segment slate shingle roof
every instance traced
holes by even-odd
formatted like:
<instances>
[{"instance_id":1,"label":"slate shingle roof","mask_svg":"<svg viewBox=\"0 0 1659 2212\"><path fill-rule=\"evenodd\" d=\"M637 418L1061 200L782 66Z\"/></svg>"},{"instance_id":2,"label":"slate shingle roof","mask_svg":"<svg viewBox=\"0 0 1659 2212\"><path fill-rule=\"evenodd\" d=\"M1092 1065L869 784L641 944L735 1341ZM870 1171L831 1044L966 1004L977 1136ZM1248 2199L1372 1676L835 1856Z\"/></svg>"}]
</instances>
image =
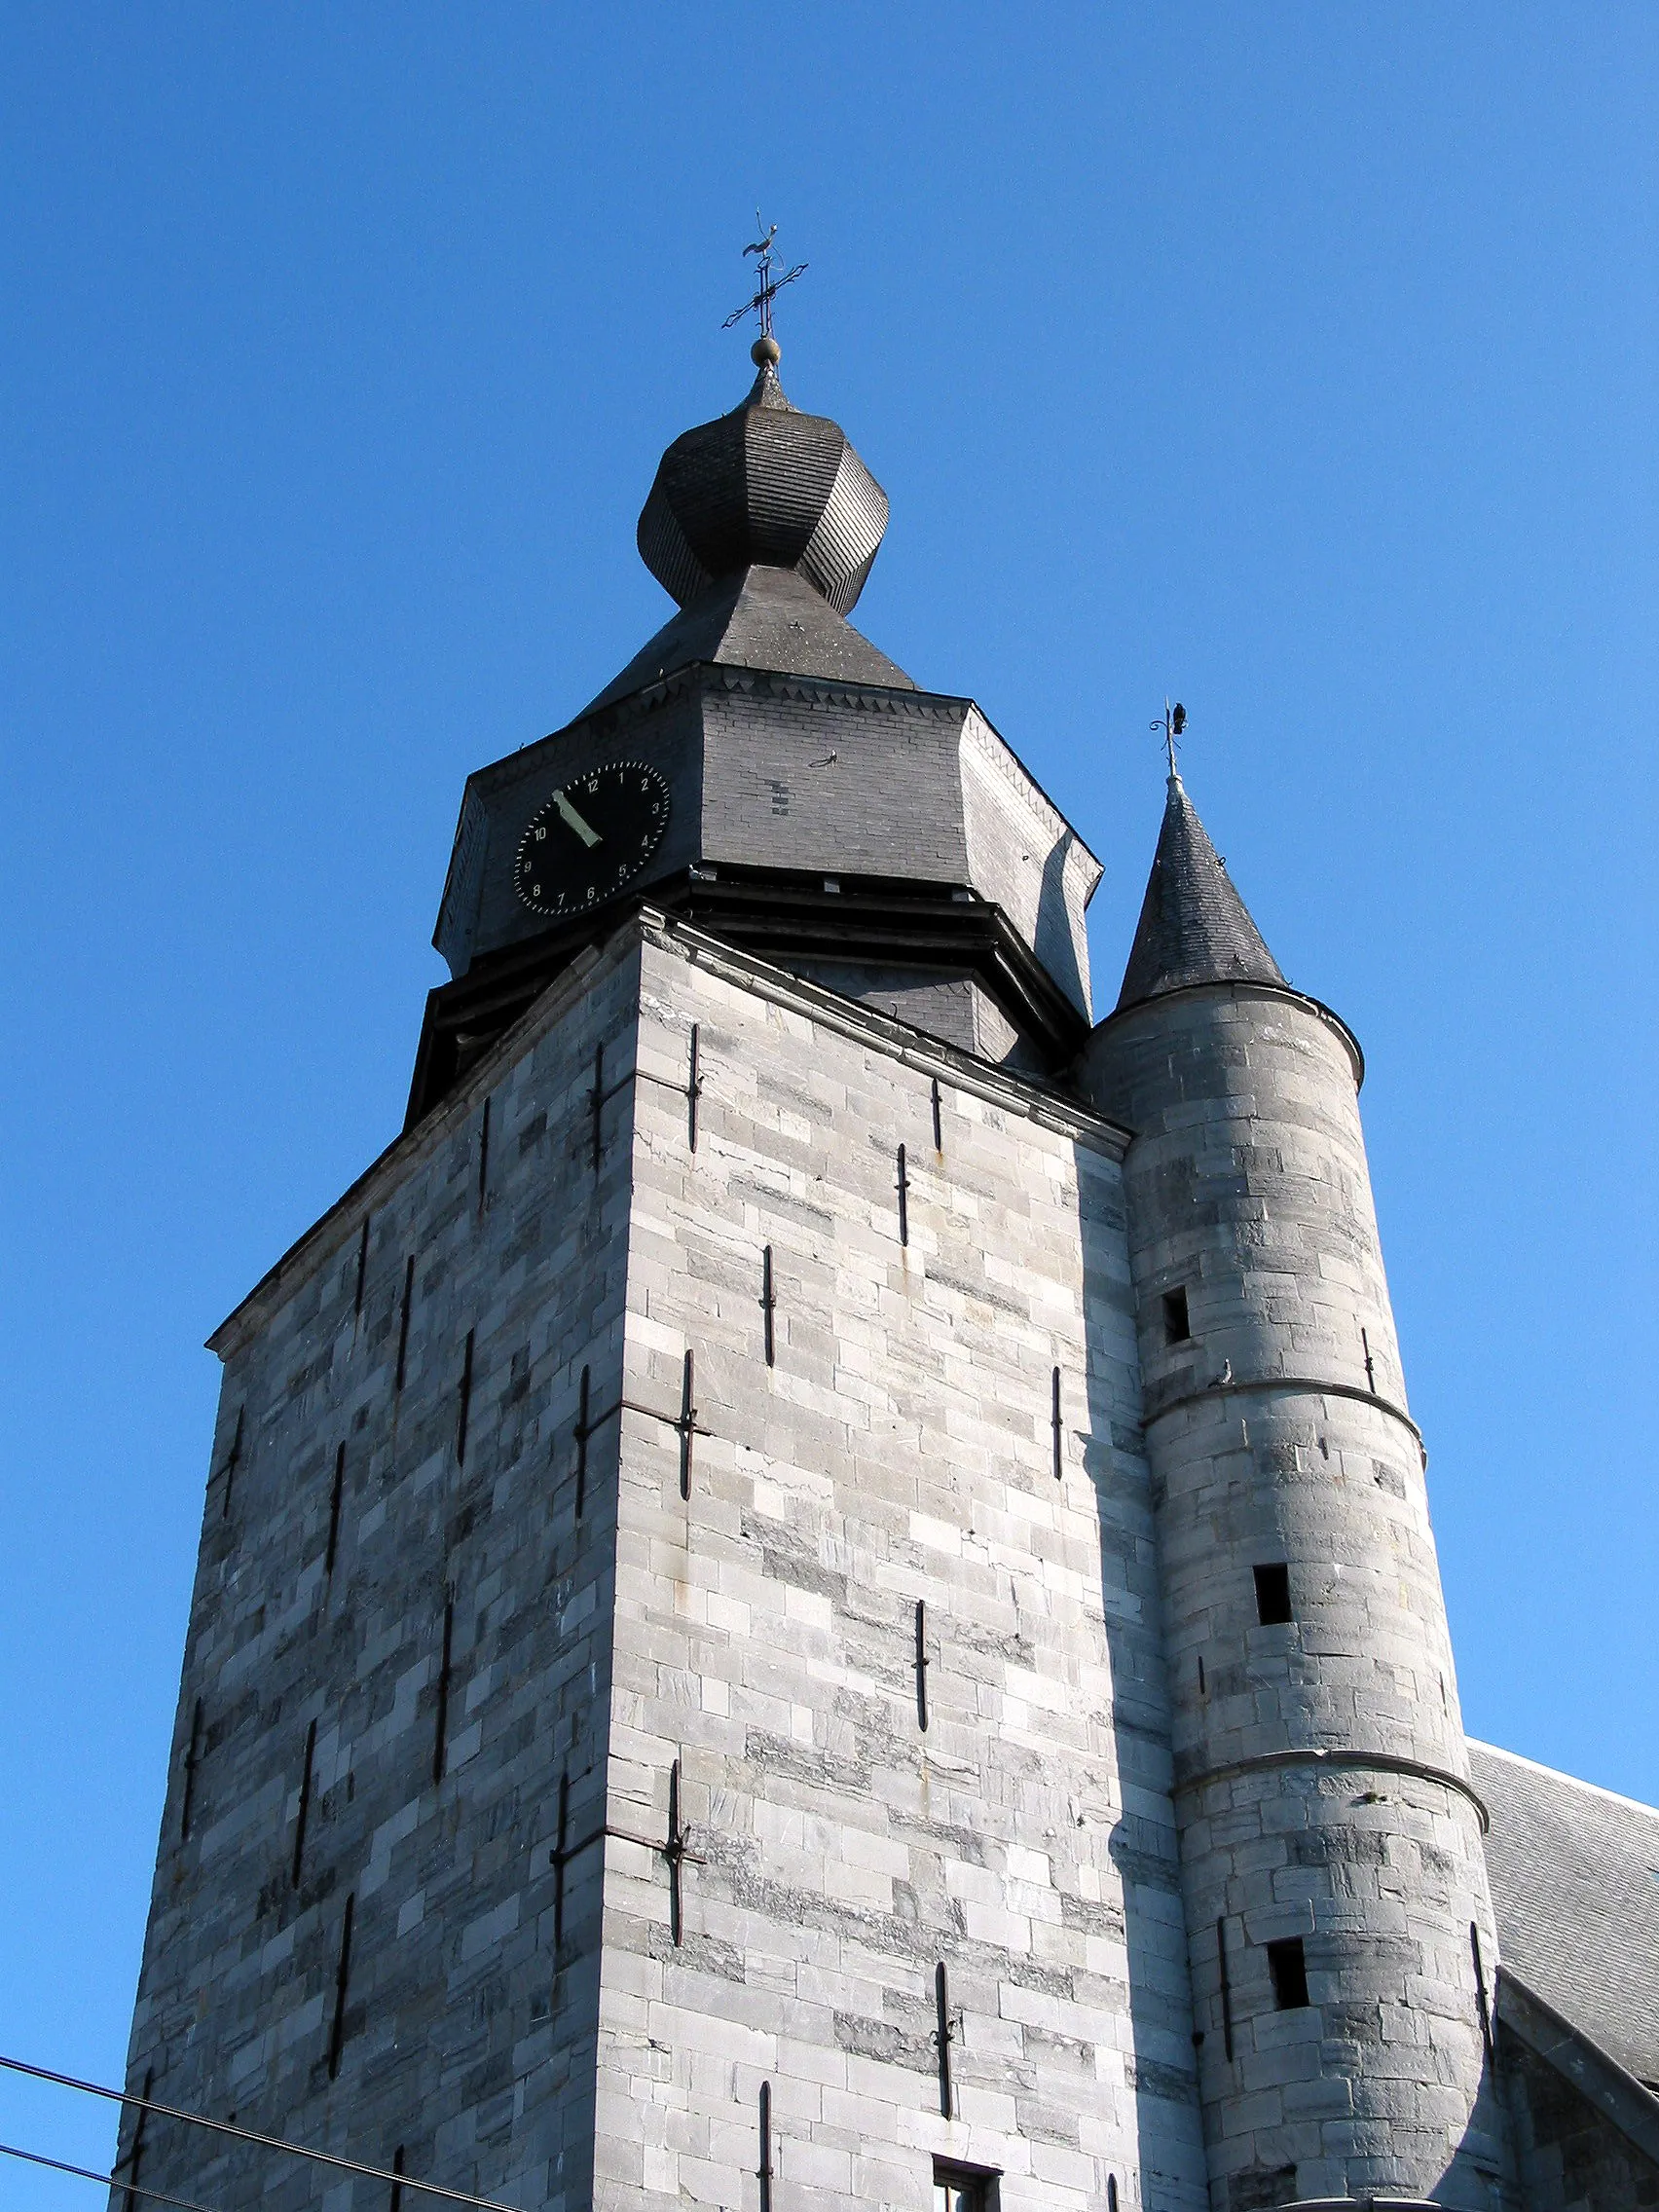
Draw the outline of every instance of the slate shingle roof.
<instances>
[{"instance_id":1,"label":"slate shingle roof","mask_svg":"<svg viewBox=\"0 0 1659 2212\"><path fill-rule=\"evenodd\" d=\"M1468 1746L1473 1783L1492 1814L1487 1858L1502 1960L1543 2000L1644 2083L1659 2084L1659 1811L1472 1740Z\"/></svg>"},{"instance_id":2,"label":"slate shingle roof","mask_svg":"<svg viewBox=\"0 0 1659 2212\"><path fill-rule=\"evenodd\" d=\"M1171 775L1162 826L1119 1000L1119 1011L1192 984L1228 980L1254 980L1282 984L1284 978L1233 884L1177 775Z\"/></svg>"},{"instance_id":3,"label":"slate shingle roof","mask_svg":"<svg viewBox=\"0 0 1659 2212\"><path fill-rule=\"evenodd\" d=\"M828 604L802 576L783 568L750 567L715 584L657 632L584 713L623 697L679 669L701 662L763 669L852 683L914 690L914 682Z\"/></svg>"},{"instance_id":4,"label":"slate shingle roof","mask_svg":"<svg viewBox=\"0 0 1659 2212\"><path fill-rule=\"evenodd\" d=\"M888 499L837 424L794 409L782 391L774 366L764 363L747 398L731 413L683 432L665 451L638 525L638 545L647 568L683 608L702 596L713 581L756 564L790 570L801 575L840 614L855 606L882 539L888 516Z\"/></svg>"},{"instance_id":5,"label":"slate shingle roof","mask_svg":"<svg viewBox=\"0 0 1659 2212\"><path fill-rule=\"evenodd\" d=\"M836 423L795 410L784 393L773 363L756 354L760 369L746 398L730 413L681 434L665 451L639 521L638 541L645 565L682 608L583 712L611 703L693 663L723 664L892 688L915 689L912 680L846 622L879 548L889 511L886 498Z\"/></svg>"}]
</instances>

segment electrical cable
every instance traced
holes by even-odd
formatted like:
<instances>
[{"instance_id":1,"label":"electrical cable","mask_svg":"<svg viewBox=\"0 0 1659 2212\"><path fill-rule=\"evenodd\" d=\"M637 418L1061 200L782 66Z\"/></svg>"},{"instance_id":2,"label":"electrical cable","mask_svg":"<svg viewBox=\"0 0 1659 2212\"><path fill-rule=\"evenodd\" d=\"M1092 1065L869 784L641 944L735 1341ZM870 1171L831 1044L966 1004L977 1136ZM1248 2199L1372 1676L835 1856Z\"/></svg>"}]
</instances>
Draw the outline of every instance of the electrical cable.
<instances>
[{"instance_id":1,"label":"electrical cable","mask_svg":"<svg viewBox=\"0 0 1659 2212\"><path fill-rule=\"evenodd\" d=\"M523 2212L523 2208L477 2196L405 2174L384 2169L148 2100L0 2054L0 2068L166 2118L178 2120L267 2149L279 2151L406 2190L412 2190L476 2208L474 2212ZM126 2187L118 2179L109 2186Z\"/></svg>"},{"instance_id":2,"label":"electrical cable","mask_svg":"<svg viewBox=\"0 0 1659 2212\"><path fill-rule=\"evenodd\" d=\"M93 2169L89 2169L0 2142L0 2154L96 2183L106 2190L121 2189L162 2204L176 2208L176 2212L208 2212L208 2208L169 2195L137 2183L127 2183Z\"/></svg>"}]
</instances>

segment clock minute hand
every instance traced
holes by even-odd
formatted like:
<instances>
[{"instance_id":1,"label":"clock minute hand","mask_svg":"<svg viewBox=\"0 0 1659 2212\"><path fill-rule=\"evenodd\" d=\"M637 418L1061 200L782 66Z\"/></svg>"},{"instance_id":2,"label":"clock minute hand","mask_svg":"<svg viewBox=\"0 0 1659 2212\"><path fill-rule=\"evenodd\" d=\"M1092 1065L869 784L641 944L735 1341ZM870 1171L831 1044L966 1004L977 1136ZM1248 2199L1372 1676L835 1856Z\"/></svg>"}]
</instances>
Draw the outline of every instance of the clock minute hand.
<instances>
[{"instance_id":1,"label":"clock minute hand","mask_svg":"<svg viewBox=\"0 0 1659 2212\"><path fill-rule=\"evenodd\" d=\"M553 799L563 820L583 841L589 848L597 846L602 840L600 834L595 832L568 797L562 789L553 793Z\"/></svg>"}]
</instances>

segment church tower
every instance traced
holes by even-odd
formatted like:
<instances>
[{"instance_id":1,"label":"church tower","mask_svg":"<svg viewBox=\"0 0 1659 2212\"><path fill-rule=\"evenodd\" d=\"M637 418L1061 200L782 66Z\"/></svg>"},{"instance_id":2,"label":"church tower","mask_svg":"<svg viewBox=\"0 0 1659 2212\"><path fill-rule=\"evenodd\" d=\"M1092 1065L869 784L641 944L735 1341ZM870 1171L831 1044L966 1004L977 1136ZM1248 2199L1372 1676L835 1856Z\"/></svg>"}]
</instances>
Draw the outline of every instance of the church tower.
<instances>
[{"instance_id":1,"label":"church tower","mask_svg":"<svg viewBox=\"0 0 1659 2212\"><path fill-rule=\"evenodd\" d=\"M434 934L451 977L427 999L404 1129L211 1338L224 1368L111 2212L140 2212L147 2195L283 2212L1210 2212L1427 2200L1472 2212L1505 2202L1491 2066L1496 1951L1415 1428L1406 1406L1357 1119L1358 1050L1339 1019L1283 981L1175 779L1119 1010L1093 1027L1085 913L1101 867L973 699L925 690L848 621L883 537L887 498L839 426L790 404L764 333L747 398L667 448L639 520L640 552L679 610L571 721L469 776Z\"/></svg>"},{"instance_id":2,"label":"church tower","mask_svg":"<svg viewBox=\"0 0 1659 2212\"><path fill-rule=\"evenodd\" d=\"M1136 1133L1125 1161L1128 1232L1172 1701L1174 1776L1205 2128L1217 2212L1257 2204L1419 2199L1477 2209L1499 2202L1503 2147L1492 2078L1495 1940L1481 1839L1486 1814L1471 1786L1424 1484L1425 1452L1407 1404L1356 1105L1362 1056L1341 1019L1285 982L1173 771L1158 849L1116 1013L1090 1038L1081 1077L1091 1101Z\"/></svg>"},{"instance_id":3,"label":"church tower","mask_svg":"<svg viewBox=\"0 0 1659 2212\"><path fill-rule=\"evenodd\" d=\"M529 2212L1201 2212L1206 2199L1122 1182L1125 1133L1058 1081L1090 1028L1085 909L1100 866L972 700L925 691L847 622L880 539L887 500L838 426L791 406L766 339L744 403L669 446L640 520L641 552L681 609L573 721L469 778L436 932L453 976L428 1001L404 1132L214 1334L225 1374L127 2087L136 2096L403 2177L353 2175L142 2111L123 2128L121 2180L205 2204L416 2212L415 2181Z\"/></svg>"}]
</instances>

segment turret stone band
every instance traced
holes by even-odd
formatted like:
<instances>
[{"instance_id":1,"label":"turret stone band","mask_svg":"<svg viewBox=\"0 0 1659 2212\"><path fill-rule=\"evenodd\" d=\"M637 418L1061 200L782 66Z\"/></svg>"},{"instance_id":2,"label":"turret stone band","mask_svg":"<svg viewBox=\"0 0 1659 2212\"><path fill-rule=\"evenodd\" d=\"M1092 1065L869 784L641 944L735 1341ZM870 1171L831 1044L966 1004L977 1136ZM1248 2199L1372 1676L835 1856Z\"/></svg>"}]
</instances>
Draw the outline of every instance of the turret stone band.
<instances>
[{"instance_id":1,"label":"turret stone band","mask_svg":"<svg viewBox=\"0 0 1659 2212\"><path fill-rule=\"evenodd\" d=\"M1477 1813L1483 1834L1490 1831L1491 1822L1487 1806L1468 1782L1446 1769L1397 1753L1357 1749L1313 1747L1272 1751L1220 1765L1175 1781L1172 1788L1179 1794L1256 1772L1270 1771L1304 1764L1329 1768L1356 1768L1397 1773L1443 1786L1464 1796Z\"/></svg>"},{"instance_id":2,"label":"turret stone band","mask_svg":"<svg viewBox=\"0 0 1659 2212\"><path fill-rule=\"evenodd\" d=\"M1428 1456L1420 1429L1401 1407L1371 1390L1358 1385L1299 1376L1277 1376L1212 1383L1199 1390L1185 1392L1146 1415L1143 1424L1147 1428L1183 1407L1206 1401L1229 1392L1262 1393L1275 1390L1341 1397L1373 1406L1407 1428L1416 1440L1425 1467Z\"/></svg>"}]
</instances>

